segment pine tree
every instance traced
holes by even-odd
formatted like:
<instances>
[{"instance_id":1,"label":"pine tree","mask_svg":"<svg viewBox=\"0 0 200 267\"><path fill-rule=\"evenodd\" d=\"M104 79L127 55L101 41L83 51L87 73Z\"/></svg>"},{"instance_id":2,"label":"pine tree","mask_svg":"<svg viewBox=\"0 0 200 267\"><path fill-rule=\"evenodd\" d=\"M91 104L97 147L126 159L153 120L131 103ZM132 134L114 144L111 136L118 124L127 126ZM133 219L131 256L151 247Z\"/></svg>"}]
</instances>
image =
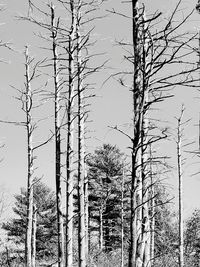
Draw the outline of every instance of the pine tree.
<instances>
[{"instance_id":1,"label":"pine tree","mask_svg":"<svg viewBox=\"0 0 200 267\"><path fill-rule=\"evenodd\" d=\"M121 241L121 182L123 171L123 155L117 147L109 144L104 144L103 146L95 150L94 154L90 156L87 162L88 166L89 195L90 231L99 234L99 248L104 250L108 252L117 247L121 246L120 239Z\"/></svg>"},{"instance_id":2,"label":"pine tree","mask_svg":"<svg viewBox=\"0 0 200 267\"><path fill-rule=\"evenodd\" d=\"M34 187L34 199L33 197L34 206L37 207L37 217L36 240L36 249L37 259L45 257L54 257L56 253L57 232L56 227L56 210L55 206L56 201L54 192L44 184L40 182L37 182ZM22 187L20 194L15 195L15 205L13 208L16 217L3 224L2 228L7 231L8 236L12 241L18 245L24 244L25 240L26 228L26 218L27 196L27 191Z\"/></svg>"}]
</instances>

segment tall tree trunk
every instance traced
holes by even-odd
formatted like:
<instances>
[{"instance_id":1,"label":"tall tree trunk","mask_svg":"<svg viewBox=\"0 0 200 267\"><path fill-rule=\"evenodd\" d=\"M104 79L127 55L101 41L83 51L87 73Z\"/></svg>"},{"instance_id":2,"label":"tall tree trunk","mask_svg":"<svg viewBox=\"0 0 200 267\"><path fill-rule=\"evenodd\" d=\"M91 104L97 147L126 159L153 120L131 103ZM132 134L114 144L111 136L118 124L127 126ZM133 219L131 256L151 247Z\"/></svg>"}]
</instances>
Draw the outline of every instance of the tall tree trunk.
<instances>
[{"instance_id":1,"label":"tall tree trunk","mask_svg":"<svg viewBox=\"0 0 200 267\"><path fill-rule=\"evenodd\" d=\"M130 239L129 252L129 256L128 267L135 267L136 249L136 218L135 214L136 204L135 194L136 180L136 171L135 169L136 161L134 153L134 145L132 148L132 163L131 161L132 167L131 175L132 180L131 185L130 203L131 209L130 228Z\"/></svg>"},{"instance_id":2,"label":"tall tree trunk","mask_svg":"<svg viewBox=\"0 0 200 267\"><path fill-rule=\"evenodd\" d=\"M182 185L182 159L181 150L182 132L182 118L184 110L184 108L182 108L180 117L178 118L177 133L177 154L178 168L178 172L179 190L179 267L183 267L184 265L184 249L183 230L183 207L182 190L183 192Z\"/></svg>"},{"instance_id":3,"label":"tall tree trunk","mask_svg":"<svg viewBox=\"0 0 200 267\"><path fill-rule=\"evenodd\" d=\"M142 86L141 90L142 94L141 105L142 118L141 141L141 164L142 186L142 217L141 234L141 238L139 247L138 258L140 258L139 262L138 267L146 267L150 265L150 220L149 216L150 206L150 197L149 193L150 183L150 177L147 171L147 156L148 138L148 134L149 122L147 116L147 110L144 108L149 98L149 91L147 79L146 77L149 70L148 69L148 40L147 36L146 22L145 24L146 18L143 10L142 19L143 22L140 28L141 33L140 34L140 45L142 53L141 52L142 72Z\"/></svg>"},{"instance_id":4,"label":"tall tree trunk","mask_svg":"<svg viewBox=\"0 0 200 267\"><path fill-rule=\"evenodd\" d=\"M55 19L55 11L53 5L51 7L51 23L52 45L53 59L54 91L55 89L54 95L54 99L55 107L54 105L55 135L55 165L56 187L56 195L57 217L57 221L58 243L58 267L63 267L64 265L64 236L63 223L62 206L62 202L61 179L61 145L60 126L61 128L60 121L60 97L59 74L58 64L57 41L57 27Z\"/></svg>"},{"instance_id":5,"label":"tall tree trunk","mask_svg":"<svg viewBox=\"0 0 200 267\"><path fill-rule=\"evenodd\" d=\"M74 104L74 75L75 69L74 71L75 65L74 67L75 48L76 18L76 13L74 0L70 0L70 5L71 23L69 37L69 43L67 52L69 57L68 60L68 72L69 77L68 82L67 112L67 144L66 167L67 174L66 189L66 267L70 267L73 266L73 224L74 208L73 199L74 183L73 179L74 179L73 175L74 169L73 165L74 161L73 145L74 127L74 116L73 112Z\"/></svg>"},{"instance_id":6,"label":"tall tree trunk","mask_svg":"<svg viewBox=\"0 0 200 267\"><path fill-rule=\"evenodd\" d=\"M138 237L140 237L141 225L141 208L137 208L138 204L140 207L142 197L141 194L141 178L140 163L139 148L141 128L141 121L140 98L140 89L141 85L140 68L140 58L138 34L138 1L132 0L132 28L133 36L132 34L133 42L134 64L133 74L134 72L133 79L133 86L132 90L133 100L133 126L134 128L133 133L132 156L132 171L131 175L132 179L131 184L131 209L130 232L129 260L128 265L130 267L136 267L136 257L138 242Z\"/></svg>"},{"instance_id":7,"label":"tall tree trunk","mask_svg":"<svg viewBox=\"0 0 200 267\"><path fill-rule=\"evenodd\" d=\"M36 239L37 223L37 209L35 203L33 206L33 219L32 234L32 267L36 267Z\"/></svg>"},{"instance_id":8,"label":"tall tree trunk","mask_svg":"<svg viewBox=\"0 0 200 267\"><path fill-rule=\"evenodd\" d=\"M121 267L124 267L124 177L125 179L124 174L125 176L124 171L124 166L123 169L122 177L121 188Z\"/></svg>"},{"instance_id":9,"label":"tall tree trunk","mask_svg":"<svg viewBox=\"0 0 200 267\"><path fill-rule=\"evenodd\" d=\"M25 82L26 90L25 95L26 99L25 104L26 119L27 141L28 152L27 156L28 162L28 167L27 188L27 217L26 232L25 249L25 253L26 267L32 267L32 256L31 245L33 218L33 171L34 173L33 164L33 156L32 135L33 131L32 120L31 110L32 106L32 97L30 81L30 69L29 71L30 59L28 53L28 49L26 46L25 55L25 72L26 84Z\"/></svg>"},{"instance_id":10,"label":"tall tree trunk","mask_svg":"<svg viewBox=\"0 0 200 267\"><path fill-rule=\"evenodd\" d=\"M85 206L85 253L86 261L86 265L88 264L89 256L89 244L90 240L89 233L89 216L90 218L89 211L89 203L88 192L89 194L88 189L88 177L87 173L86 166L85 164L85 175L84 188L85 204L84 202Z\"/></svg>"},{"instance_id":11,"label":"tall tree trunk","mask_svg":"<svg viewBox=\"0 0 200 267\"><path fill-rule=\"evenodd\" d=\"M82 60L82 55L81 51L82 47L82 41L80 29L81 13L82 2L83 1L79 0L77 8L76 32L77 46L77 80L78 102L78 219L78 233L79 263L79 267L85 267L86 265L85 244L86 246L85 237L85 197L84 193L85 173L85 157L84 122L85 117L84 108L84 97L83 74L83 69L84 71Z\"/></svg>"},{"instance_id":12,"label":"tall tree trunk","mask_svg":"<svg viewBox=\"0 0 200 267\"><path fill-rule=\"evenodd\" d=\"M142 197L143 189L143 184L142 179L143 181L143 175L142 168L143 168L141 159L142 159L142 151L141 147L137 152L137 170L136 175L137 179L137 183L135 191L136 197L136 214L135 212L136 220L136 238L135 236L136 242L136 246L135 265L137 267L141 267L143 262L143 256L142 258L143 252L143 207L144 209L143 200L143 195Z\"/></svg>"},{"instance_id":13,"label":"tall tree trunk","mask_svg":"<svg viewBox=\"0 0 200 267\"><path fill-rule=\"evenodd\" d=\"M133 51L134 56L133 71L133 86L132 90L133 96L133 125L134 131L133 135L132 158L132 177L131 200L131 221L130 232L131 238L130 238L129 261L129 267L146 267L150 261L150 240L149 217L149 206L148 199L149 195L147 190L148 186L145 168L146 163L145 152L147 144L146 135L147 137L147 129L145 116L146 110L145 106L148 101L148 79L146 79L147 71L147 56L148 46L146 34L147 34L145 22L145 17L143 13L139 13L138 1L132 0L132 9Z\"/></svg>"},{"instance_id":14,"label":"tall tree trunk","mask_svg":"<svg viewBox=\"0 0 200 267\"><path fill-rule=\"evenodd\" d=\"M148 197L147 194L146 190L147 186L146 179L147 178L145 172L145 159L146 161L145 154L144 143L145 138L144 137L145 133L144 128L144 113L143 116L143 125L141 133L141 178L142 176L141 185L142 185L141 192L142 193L141 196L142 198L140 203L141 207L141 224L138 226L141 227L140 234L138 241L137 248L136 263L137 267L145 267L144 262L144 256L146 241L146 237L147 233L146 232L148 216L148 205L146 202Z\"/></svg>"}]
</instances>

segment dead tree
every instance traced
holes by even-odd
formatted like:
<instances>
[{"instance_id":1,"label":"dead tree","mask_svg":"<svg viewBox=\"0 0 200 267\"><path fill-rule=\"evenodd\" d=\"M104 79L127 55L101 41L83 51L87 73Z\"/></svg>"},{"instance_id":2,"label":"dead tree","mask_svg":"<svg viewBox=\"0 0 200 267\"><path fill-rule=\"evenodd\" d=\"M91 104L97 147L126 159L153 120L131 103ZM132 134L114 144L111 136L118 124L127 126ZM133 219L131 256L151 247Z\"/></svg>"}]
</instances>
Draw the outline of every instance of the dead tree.
<instances>
[{"instance_id":1,"label":"dead tree","mask_svg":"<svg viewBox=\"0 0 200 267\"><path fill-rule=\"evenodd\" d=\"M142 266L143 262L144 246L145 241L143 240L144 236L144 224L148 224L147 218L144 218L144 208L146 211L143 200L145 196L145 191L146 189L144 183L145 178L144 169L144 158L143 160L144 152L144 126L145 104L147 103L148 91L148 87L146 83L146 65L147 61L146 40L146 30L144 27L144 14L140 15L139 12L138 1L132 1L132 9L133 47L134 67L133 86L132 90L133 96L133 105L134 109L133 116L133 129L132 158L132 171L131 178L132 176L131 199L131 220L130 231L131 235L129 255L129 266ZM145 214L146 217L148 211ZM142 23L142 29L141 26L141 21Z\"/></svg>"},{"instance_id":2,"label":"dead tree","mask_svg":"<svg viewBox=\"0 0 200 267\"><path fill-rule=\"evenodd\" d=\"M59 76L59 71L58 60L59 62L57 47L57 38L58 32L59 20L58 18L56 22L54 6L52 5L50 6L51 12L51 35L52 41L53 63L53 70L54 88L55 92L54 93L54 113L55 135L55 166L56 188L56 196L57 214L57 218L58 240L58 267L64 267L64 239L63 218L62 204L61 175L61 126L60 117L61 107L60 103L61 99L61 86Z\"/></svg>"},{"instance_id":3,"label":"dead tree","mask_svg":"<svg viewBox=\"0 0 200 267\"><path fill-rule=\"evenodd\" d=\"M43 64L43 60L34 64L34 58L30 57L28 53L28 47L26 47L25 52L25 90L18 90L21 95L19 99L22 104L22 109L26 116L26 122L19 123L15 122L16 125L21 125L26 127L27 139L27 221L26 228L25 251L25 259L27 267L35 267L36 247L36 209L34 209L33 196L34 183L36 182L33 176L34 174L34 161L36 158L35 151L46 144L51 140L52 136L42 143L41 143L33 147L33 134L39 123L34 120L32 115L33 109L36 105L34 105L34 97L41 92L41 88L32 89L31 84L34 80L40 76L37 72L37 69ZM13 123L12 121L8 123Z\"/></svg>"},{"instance_id":4,"label":"dead tree","mask_svg":"<svg viewBox=\"0 0 200 267\"><path fill-rule=\"evenodd\" d=\"M22 105L22 111L24 112L26 120L21 122L15 121L9 121L1 120L0 122L5 123L12 124L18 126L22 126L26 129L26 133L27 141L26 139L27 147L27 220L26 224L25 247L25 263L27 267L35 267L36 247L36 211L34 208L34 202L33 197L34 191L34 184L37 182L34 178L34 172L35 168L34 165L34 161L36 158L35 151L49 142L52 138L52 136L42 143L40 143L37 145L33 146L33 136L34 132L38 126L39 121L34 119L32 114L35 107L39 108L40 104L35 104L35 99L41 92L41 87L33 89L30 87L33 81L40 76L38 73L38 68L45 62L39 61L35 63L35 59L29 56L27 45L24 52L25 58L25 78L24 89L20 89L13 87L20 95L15 98L20 101Z\"/></svg>"},{"instance_id":5,"label":"dead tree","mask_svg":"<svg viewBox=\"0 0 200 267\"><path fill-rule=\"evenodd\" d=\"M34 154L35 150L40 147L47 143L50 139L36 146L33 146L33 135L35 128L36 130L37 124L33 118L32 113L34 106L33 100L34 96L38 94L38 89L31 90L31 84L34 79L38 77L36 72L41 62L33 63L34 59L28 55L28 47L25 48L25 89L17 91L22 95L18 98L22 104L22 109L26 116L26 121L21 123L13 122L8 123L13 123L17 125L21 125L26 127L27 144L27 220L26 227L25 250L25 261L27 267L35 267L36 248L35 247L36 237L35 239L36 229L36 211L34 210L33 195L33 190L35 181L34 178L34 161L36 157Z\"/></svg>"},{"instance_id":6,"label":"dead tree","mask_svg":"<svg viewBox=\"0 0 200 267\"><path fill-rule=\"evenodd\" d=\"M74 206L73 200L75 176L75 163L77 159L75 155L76 150L74 141L76 128L78 135L78 175L79 227L79 245L79 264L84 267L88 253L88 185L85 164L85 147L84 143L85 137L85 122L87 119L87 113L85 101L94 94L87 93L92 89L87 82L87 77L96 72L104 66L104 62L101 66L95 67L89 67L88 62L93 55L89 55L89 46L93 45L93 42L89 42L92 29L84 30L87 24L96 19L89 17L90 13L98 9L99 5L99 1L85 1L73 0L67 1L59 0L58 3L61 3L67 13L70 17L70 22L67 26L64 20L60 19L60 24L54 17L54 10L49 14L36 7L32 4L32 8L36 8L37 11L49 19L51 17L51 24L45 23L44 20L39 21L30 16L26 20L30 21L51 32L51 37L53 41L53 55L55 94L55 106L55 114L57 125L55 128L57 147L57 152L59 147L58 143L61 126L66 130L66 234L66 254L65 256L66 266L72 266L73 262L73 252L72 248L73 242L73 228ZM59 111L59 95L61 88L67 88L62 95L62 101L65 102L65 112L66 116L63 125L59 125L58 115ZM56 160L57 165L56 169L58 170L60 160L58 154ZM43 39L48 40L50 39L40 35ZM61 52L57 53L58 46ZM62 83L60 80L59 76L62 76ZM78 125L75 124L77 119Z\"/></svg>"},{"instance_id":7,"label":"dead tree","mask_svg":"<svg viewBox=\"0 0 200 267\"><path fill-rule=\"evenodd\" d=\"M182 126L183 124L182 118L184 113L184 108L183 106L181 110L181 114L177 120L177 138L176 142L177 148L177 161L178 177L179 191L178 195L179 203L179 267L183 267L184 265L184 240L183 221L183 197L182 199L183 190L182 179L183 181L182 160L183 162L181 149L183 132Z\"/></svg>"},{"instance_id":8,"label":"dead tree","mask_svg":"<svg viewBox=\"0 0 200 267\"><path fill-rule=\"evenodd\" d=\"M78 171L77 175L78 181L78 233L79 246L78 244L79 258L78 263L80 267L87 266L88 258L88 181L85 163L86 151L85 152L86 128L85 124L87 123L88 111L87 107L89 98L93 97L93 94L90 94L91 87L88 83L87 78L101 69L105 65L103 64L96 67L89 66L90 58L94 56L89 54L89 50L93 43L91 40L91 36L92 28L87 24L96 19L88 16L88 13L91 17L91 13L96 11L99 7L98 1L90 1L79 0L70 2L70 11L72 19L71 25L72 27L69 32L69 45L68 49L69 57L68 59L69 63L69 77L72 75L73 79L68 79L73 81L73 90L72 101L77 100L77 127L78 149L77 147ZM69 112L74 122L73 107ZM68 116L67 123L71 120ZM70 91L72 89L68 89L68 96ZM69 132L70 128L66 131ZM70 97L68 97L68 101L69 101Z\"/></svg>"},{"instance_id":9,"label":"dead tree","mask_svg":"<svg viewBox=\"0 0 200 267\"><path fill-rule=\"evenodd\" d=\"M136 207L134 207L133 214L135 218L134 227L137 231L132 233L132 240L137 240L134 246L135 250L131 249L132 252L129 259L129 266L150 266L150 239L149 232L150 234L149 207L148 194L147 194L149 185L146 181L146 175L144 174L145 166L144 167L145 162L143 157L145 152L146 146L151 143L160 140L156 138L154 140L147 138L144 144L144 136L147 137L147 133L145 133L145 127L143 123L145 114L152 104L164 99L161 95L159 99L155 97L151 100L152 94L157 94L155 87L151 83L151 78L161 69L166 66L165 63L159 61L156 66L155 61L161 56L165 55L165 49L167 49L167 43L161 51L157 55L157 47L153 52L152 48L156 46L153 36L149 32L148 27L144 27L147 20L144 16L144 11L142 11L142 18L139 11L134 4L133 7L133 27L134 69L134 82L133 89L134 109L134 131L133 146L132 150L134 155L132 163L133 169L132 175L133 183L133 188L134 194L133 199L135 198ZM158 82L166 82L168 88L171 84L165 77ZM149 41L145 41L141 44L142 37L147 34ZM174 55L178 57L178 51L182 48L183 42L177 49ZM171 64L174 61L172 57L167 62ZM164 85L159 87L162 91L165 86ZM139 169L139 173L135 172L135 168ZM163 37L166 38L165 34L164 29L163 33ZM184 84L184 76L183 79L180 83ZM175 74L180 77L182 73ZM137 158L142 156L141 161ZM191 79L190 82L192 83L195 81ZM143 50L143 54L139 52ZM188 72L193 72L193 69ZM143 192L141 197L141 191ZM137 17L138 14L139 20Z\"/></svg>"},{"instance_id":10,"label":"dead tree","mask_svg":"<svg viewBox=\"0 0 200 267\"><path fill-rule=\"evenodd\" d=\"M66 258L66 267L72 266L73 262L73 226L74 206L73 202L74 182L74 160L75 162L74 155L74 149L73 145L74 139L74 100L75 90L74 86L75 78L75 50L76 42L75 44L76 32L76 15L75 2L74 0L70 0L70 14L71 18L70 25L68 45L67 51L68 55L68 91L66 107L67 117L67 136L66 140L67 144L66 157L66 174L67 172L66 181Z\"/></svg>"},{"instance_id":11,"label":"dead tree","mask_svg":"<svg viewBox=\"0 0 200 267\"><path fill-rule=\"evenodd\" d=\"M31 62L31 59L28 54L28 49L26 46L25 55L25 76L26 80L25 85L25 101L23 102L23 106L22 108L26 114L26 120L27 142L27 150L28 148L27 155L28 162L27 191L27 218L26 231L25 252L26 266L29 267L33 267L32 262L32 252L31 245L32 247L33 217L33 171L34 173L33 164L34 157L33 152L33 146L32 142L34 126L33 123L32 116L31 112L32 112L32 101L31 81L30 70L29 70Z\"/></svg>"},{"instance_id":12,"label":"dead tree","mask_svg":"<svg viewBox=\"0 0 200 267\"><path fill-rule=\"evenodd\" d=\"M78 1L77 10L76 35L77 43L77 86L78 108L78 212L79 218L78 229L79 263L79 267L86 267L86 251L85 249L87 245L86 240L85 242L86 236L85 224L86 222L85 218L86 214L85 213L86 209L85 202L85 198L86 190L84 190L85 182L85 146L84 142L85 137L84 130L85 132L84 122L85 118L84 105L84 93L83 76L84 66L82 60L82 39L80 25L81 27L81 19L82 19L81 15L82 1L80 0Z\"/></svg>"},{"instance_id":13,"label":"dead tree","mask_svg":"<svg viewBox=\"0 0 200 267\"><path fill-rule=\"evenodd\" d=\"M131 174L132 179L131 184L131 202L130 206L131 212L130 228L129 267L150 266L150 222L149 216L150 198L148 192L150 182L146 183L149 172L145 172L146 166L146 160L143 155L148 151L150 145L166 137L166 129L162 128L159 134L152 133L151 126L147 132L144 126L144 120L147 115L151 120L150 113L151 109L154 104L161 102L173 95L167 90L177 85L196 87L196 81L195 74L199 68L188 59L195 51L190 44L194 40L195 36L187 33L181 34L176 32L187 20L191 14L190 12L181 22L175 22L174 19L180 5L180 0L172 13L166 25L160 25L157 22L162 13L156 13L152 16L148 17L144 16L145 7L139 7L139 1L131 0L132 12L131 16L132 24L132 41L128 43L119 42L120 45L133 48L125 56L132 69L126 72L122 71L114 75L114 77L119 76L119 81L121 85L129 89L132 93L133 105L133 117L132 122L133 134L131 135L125 131L116 127L114 128L128 137L131 142L132 167ZM116 11L112 9L112 13L130 18L131 17ZM172 65L177 66L176 71L172 73L171 68ZM127 80L133 85L127 84ZM128 76L125 82L125 76ZM153 26L156 25L156 30Z\"/></svg>"},{"instance_id":14,"label":"dead tree","mask_svg":"<svg viewBox=\"0 0 200 267\"><path fill-rule=\"evenodd\" d=\"M61 111L62 113L61 104L62 99L61 96L62 84L61 80L60 75L61 70L59 62L59 54L58 50L59 44L58 40L59 30L59 18L56 18L55 12L55 8L52 3L46 6L50 11L49 13L45 12L34 4L31 0L30 2L30 11L28 17L20 17L20 19L30 22L34 23L48 32L48 36L40 35L40 38L50 43L50 48L45 47L45 49L51 51L52 55L51 59L43 61L43 67L51 67L53 73L51 79L53 76L53 81L54 93L47 93L44 89L44 93L48 95L49 98L52 97L54 102L54 132L53 136L55 137L55 170L56 192L57 220L58 242L58 266L63 267L65 262L64 247L64 235L63 220L62 199L62 195L61 184L62 180L61 169L61 130L62 126L61 117ZM34 18L33 13L36 10L41 15L45 17L49 23L42 20L44 19L39 20Z\"/></svg>"}]
</instances>

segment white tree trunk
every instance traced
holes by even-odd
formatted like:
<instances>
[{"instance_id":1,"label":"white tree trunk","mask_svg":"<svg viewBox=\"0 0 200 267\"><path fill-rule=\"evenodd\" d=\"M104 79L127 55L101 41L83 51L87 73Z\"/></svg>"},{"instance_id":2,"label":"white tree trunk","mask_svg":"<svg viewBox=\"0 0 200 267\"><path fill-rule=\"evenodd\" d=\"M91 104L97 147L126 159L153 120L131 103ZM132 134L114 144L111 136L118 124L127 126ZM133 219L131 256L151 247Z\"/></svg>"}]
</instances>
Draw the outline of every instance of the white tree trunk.
<instances>
[{"instance_id":1,"label":"white tree trunk","mask_svg":"<svg viewBox=\"0 0 200 267\"><path fill-rule=\"evenodd\" d=\"M76 32L77 46L77 80L78 102L78 215L79 219L78 230L78 237L79 259L79 267L86 267L86 261L85 248L86 244L85 239L85 196L84 192L85 176L85 149L84 122L85 118L84 103L84 92L83 77L83 73L84 69L82 61L82 42L80 25L82 1L79 0L77 8Z\"/></svg>"},{"instance_id":2,"label":"white tree trunk","mask_svg":"<svg viewBox=\"0 0 200 267\"><path fill-rule=\"evenodd\" d=\"M66 164L67 178L66 185L66 267L73 267L73 227L74 205L73 203L74 179L73 175L74 171L74 153L73 149L74 129L74 113L73 115L74 109L74 89L75 53L75 41L76 35L75 37L76 29L76 13L74 0L70 0L70 6L71 22L69 38L68 55L69 56L68 61L68 78L69 76L68 82L67 111L67 147Z\"/></svg>"},{"instance_id":3,"label":"white tree trunk","mask_svg":"<svg viewBox=\"0 0 200 267\"><path fill-rule=\"evenodd\" d=\"M25 95L26 99L25 104L26 119L27 141L27 145L28 149L27 153L28 165L27 189L27 219L26 230L25 251L26 267L32 267L32 259L31 242L32 236L33 214L33 171L34 173L33 164L33 156L32 135L33 131L32 124L32 118L31 114L32 102L32 97L30 81L30 71L29 67L30 63L30 59L28 53L28 49L26 46L25 55L25 68L26 68L25 72L26 84L25 82L26 90Z\"/></svg>"},{"instance_id":4,"label":"white tree trunk","mask_svg":"<svg viewBox=\"0 0 200 267\"><path fill-rule=\"evenodd\" d=\"M32 267L36 267L36 239L37 223L37 210L36 205L33 205L33 219L32 234Z\"/></svg>"},{"instance_id":5,"label":"white tree trunk","mask_svg":"<svg viewBox=\"0 0 200 267\"><path fill-rule=\"evenodd\" d=\"M181 115L178 119L177 134L177 154L178 168L178 172L179 190L179 267L183 267L184 265L184 248L183 229L183 207L182 190L183 192L182 183L182 158L181 151L182 133L182 118L184 110L183 107L181 111Z\"/></svg>"},{"instance_id":6,"label":"white tree trunk","mask_svg":"<svg viewBox=\"0 0 200 267\"><path fill-rule=\"evenodd\" d=\"M90 240L89 233L89 206L88 189L88 177L86 167L85 165L85 175L84 188L85 204L85 253L86 261L86 265L88 264L89 256L89 244Z\"/></svg>"}]
</instances>

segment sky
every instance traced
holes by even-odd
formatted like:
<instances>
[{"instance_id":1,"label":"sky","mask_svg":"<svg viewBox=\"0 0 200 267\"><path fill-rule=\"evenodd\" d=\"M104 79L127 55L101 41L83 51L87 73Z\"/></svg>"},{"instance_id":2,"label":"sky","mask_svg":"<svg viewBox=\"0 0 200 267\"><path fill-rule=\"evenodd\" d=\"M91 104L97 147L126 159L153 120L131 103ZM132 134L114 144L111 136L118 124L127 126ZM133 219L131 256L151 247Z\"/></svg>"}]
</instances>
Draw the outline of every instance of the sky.
<instances>
[{"instance_id":1,"label":"sky","mask_svg":"<svg viewBox=\"0 0 200 267\"><path fill-rule=\"evenodd\" d=\"M104 83L111 73L116 71L123 63L123 51L116 44L116 40L121 40L130 38L130 24L126 19L113 15L106 11L107 16L98 22L94 32L94 38L99 39L96 48L99 52L106 54L99 60L109 59L108 66L99 76L95 77L95 88L97 96L92 102L90 118L91 137L87 142L88 149L92 152L96 147L106 143L117 144L123 151L128 152L127 148L129 144L126 138L118 133L110 129L109 126L122 125L130 122L131 116L131 100L130 93L118 85L118 83L111 79ZM11 87L12 85L22 89L24 81L24 55L23 57L24 46L28 44L30 52L36 59L40 59L44 57L46 52L39 47L43 45L40 39L35 35L39 32L38 28L23 21L18 20L16 16L20 15L25 15L27 11L27 0L16 1L10 0L0 1L6 8L0 18L0 39L13 43L14 51L8 51L1 47L0 59L5 59L8 63L6 64L0 63L0 75L1 79L0 88L0 120L18 121L22 121L24 118L20 103L15 99L17 93ZM5 145L0 151L0 158L2 158L0 165L0 184L7 193L8 203L13 201L13 194L20 193L20 187L26 187L26 133L24 128L8 124L0 124L0 143ZM198 133L198 129L197 125L200 108L199 94L197 90L189 88L179 88L174 89L175 97L165 102L160 108L158 112L158 116L166 120L172 129L175 129L176 123L175 116L179 115L182 102L185 106L185 118L191 120L185 130L185 136L186 140L195 140L197 147ZM185 153L187 157L187 161L184 167L184 213L186 218L190 214L194 208L200 208L200 174L192 175L200 170L199 159L190 155ZM53 142L40 149L37 155L37 159L36 163L39 169L36 172L37 176L42 178L48 185L54 188L54 173ZM157 10L161 10L164 17L168 17L176 1L156 0L145 0L146 10L146 14L152 14ZM175 142L171 141L161 146L158 145L157 149L161 154L165 152L171 158L170 163L175 167L176 165L176 147ZM49 120L40 125L40 130L36 133L35 140L36 143L41 142L49 136L51 128ZM111 0L106 3L105 10L110 10L113 8L124 12L128 12L129 8L128 4L123 4L117 0ZM189 31L197 31L200 27L200 15L195 11L187 25ZM196 1L192 0L188 1L183 0L179 17L181 19L184 15L195 7ZM172 193L177 194L177 174L175 168L167 182L172 186ZM49 117L52 111L53 105L47 102L40 111L43 117Z\"/></svg>"}]
</instances>

